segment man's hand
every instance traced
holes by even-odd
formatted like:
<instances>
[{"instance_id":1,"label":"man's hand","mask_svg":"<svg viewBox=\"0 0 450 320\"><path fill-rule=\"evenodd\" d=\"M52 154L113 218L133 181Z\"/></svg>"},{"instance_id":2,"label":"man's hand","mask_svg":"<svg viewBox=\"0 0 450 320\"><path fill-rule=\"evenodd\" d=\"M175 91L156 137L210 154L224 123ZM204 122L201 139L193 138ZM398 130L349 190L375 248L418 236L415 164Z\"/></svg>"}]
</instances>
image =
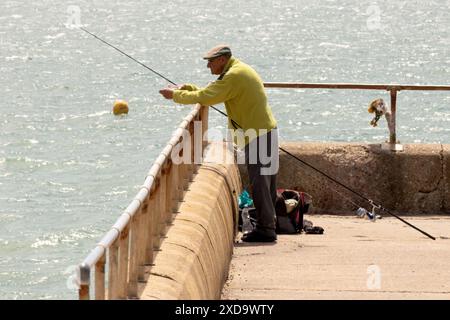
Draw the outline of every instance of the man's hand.
<instances>
[{"instance_id":1,"label":"man's hand","mask_svg":"<svg viewBox=\"0 0 450 320\"><path fill-rule=\"evenodd\" d=\"M159 91L159 93L167 99L173 99L173 95L174 89L170 88L165 88Z\"/></svg>"}]
</instances>

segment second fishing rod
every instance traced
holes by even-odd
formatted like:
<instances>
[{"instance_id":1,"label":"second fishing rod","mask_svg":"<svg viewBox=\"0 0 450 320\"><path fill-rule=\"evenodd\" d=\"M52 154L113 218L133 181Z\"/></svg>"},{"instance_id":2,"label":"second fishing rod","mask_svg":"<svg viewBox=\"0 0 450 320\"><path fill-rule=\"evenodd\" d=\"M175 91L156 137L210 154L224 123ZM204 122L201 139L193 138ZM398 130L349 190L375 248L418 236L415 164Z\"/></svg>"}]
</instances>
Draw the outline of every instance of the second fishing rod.
<instances>
[{"instance_id":1,"label":"second fishing rod","mask_svg":"<svg viewBox=\"0 0 450 320\"><path fill-rule=\"evenodd\" d=\"M431 235L417 227L403 219L389 210L378 204L364 195L354 190L317 168L288 151L282 147L278 148L299 162L308 167L319 173L343 188L347 190L366 201L372 206L381 210L396 218L407 225L433 240L436 238ZM177 84L153 69L142 63L113 45L94 34L89 31L86 28L80 27L78 28L88 34L114 49L158 76L164 79L173 85L177 86ZM243 129L237 122L230 118L229 118L233 125L237 128ZM227 117L229 116L222 111L213 106L209 106L216 111Z\"/></svg>"}]
</instances>

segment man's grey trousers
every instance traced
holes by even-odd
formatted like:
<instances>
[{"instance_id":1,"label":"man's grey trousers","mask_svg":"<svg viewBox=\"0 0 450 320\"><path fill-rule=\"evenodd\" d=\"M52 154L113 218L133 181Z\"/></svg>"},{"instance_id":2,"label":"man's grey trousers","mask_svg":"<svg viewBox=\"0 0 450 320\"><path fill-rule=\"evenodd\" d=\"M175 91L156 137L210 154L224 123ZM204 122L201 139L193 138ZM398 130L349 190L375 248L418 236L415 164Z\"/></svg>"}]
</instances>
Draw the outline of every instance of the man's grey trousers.
<instances>
[{"instance_id":1,"label":"man's grey trousers","mask_svg":"<svg viewBox=\"0 0 450 320\"><path fill-rule=\"evenodd\" d=\"M276 181L279 165L278 135L278 131L276 128L254 139L245 146L245 161L248 172L250 184L252 187L252 196L257 216L256 229L264 233L271 235L275 235L276 221L275 204L277 192Z\"/></svg>"}]
</instances>

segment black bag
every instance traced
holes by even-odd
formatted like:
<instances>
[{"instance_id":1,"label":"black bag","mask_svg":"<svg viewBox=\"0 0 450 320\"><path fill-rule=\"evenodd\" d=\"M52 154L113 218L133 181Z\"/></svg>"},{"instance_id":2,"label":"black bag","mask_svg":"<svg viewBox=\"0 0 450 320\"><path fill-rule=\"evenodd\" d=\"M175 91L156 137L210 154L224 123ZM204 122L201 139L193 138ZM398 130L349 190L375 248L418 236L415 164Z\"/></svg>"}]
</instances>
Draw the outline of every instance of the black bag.
<instances>
[{"instance_id":1,"label":"black bag","mask_svg":"<svg viewBox=\"0 0 450 320\"><path fill-rule=\"evenodd\" d=\"M277 189L277 197L275 207L277 221L276 226L276 234L292 234L301 233L304 228L304 214L308 212L309 208L312 203L312 197L307 193L294 190L284 189ZM291 210L289 213L285 201L291 199L295 200L297 204Z\"/></svg>"},{"instance_id":2,"label":"black bag","mask_svg":"<svg viewBox=\"0 0 450 320\"><path fill-rule=\"evenodd\" d=\"M323 234L324 229L318 226L313 226L313 222L304 219L304 214L307 213L312 203L312 197L308 193L287 189L277 189L277 197L275 206L276 216L276 234L294 234L301 233L302 231L308 234ZM253 207L248 208L249 218L251 224L254 229L256 226L256 209ZM292 199L297 200L297 205L288 214L285 200ZM238 229L241 232L243 223L242 214L243 209L239 208Z\"/></svg>"}]
</instances>

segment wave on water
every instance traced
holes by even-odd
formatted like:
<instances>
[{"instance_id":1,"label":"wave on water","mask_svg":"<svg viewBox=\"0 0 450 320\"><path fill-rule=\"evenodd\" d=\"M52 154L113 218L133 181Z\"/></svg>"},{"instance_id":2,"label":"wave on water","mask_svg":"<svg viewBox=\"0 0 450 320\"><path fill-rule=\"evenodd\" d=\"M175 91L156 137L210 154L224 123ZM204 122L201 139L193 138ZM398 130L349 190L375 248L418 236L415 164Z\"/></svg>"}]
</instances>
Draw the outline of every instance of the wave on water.
<instances>
[{"instance_id":1,"label":"wave on water","mask_svg":"<svg viewBox=\"0 0 450 320\"><path fill-rule=\"evenodd\" d=\"M44 36L46 37L43 38L51 40L60 38L66 35L64 34L66 33L59 33L53 36L51 35Z\"/></svg>"},{"instance_id":2,"label":"wave on water","mask_svg":"<svg viewBox=\"0 0 450 320\"><path fill-rule=\"evenodd\" d=\"M111 114L111 111L98 111L100 112L92 113L87 115L88 118L99 117L104 116L102 115L109 114L107 115Z\"/></svg>"},{"instance_id":3,"label":"wave on water","mask_svg":"<svg viewBox=\"0 0 450 320\"><path fill-rule=\"evenodd\" d=\"M319 44L319 47L324 47L322 46L331 47L346 48L350 48L350 45L342 44L333 43L329 42L323 42Z\"/></svg>"},{"instance_id":4,"label":"wave on water","mask_svg":"<svg viewBox=\"0 0 450 320\"><path fill-rule=\"evenodd\" d=\"M8 61L22 60L23 61L32 60L32 57L28 54L27 54L23 56L16 56L16 55L5 57L5 60Z\"/></svg>"},{"instance_id":5,"label":"wave on water","mask_svg":"<svg viewBox=\"0 0 450 320\"><path fill-rule=\"evenodd\" d=\"M25 217L22 215L10 213L0 213L0 223L4 223L11 222L21 219ZM2 200L1 198L0 200ZM0 240L1 242L1 238Z\"/></svg>"},{"instance_id":6,"label":"wave on water","mask_svg":"<svg viewBox=\"0 0 450 320\"><path fill-rule=\"evenodd\" d=\"M3 162L8 165L21 164L21 163L30 164L30 168L45 166L53 165L57 165L56 163L45 159L37 159L24 156L19 156L17 157L8 157L3 159L5 159Z\"/></svg>"},{"instance_id":7,"label":"wave on water","mask_svg":"<svg viewBox=\"0 0 450 320\"><path fill-rule=\"evenodd\" d=\"M105 115L109 115L113 112L104 110L103 111L99 111L94 113L85 114L73 115L69 115L69 119L73 120L75 119L79 119L92 118L101 117ZM54 120L59 121L66 121L68 116L65 114L63 114L58 118Z\"/></svg>"},{"instance_id":8,"label":"wave on water","mask_svg":"<svg viewBox=\"0 0 450 320\"><path fill-rule=\"evenodd\" d=\"M72 246L77 246L79 241L85 239L92 239L93 237L92 230L85 228L81 228L74 230L70 230L67 232L47 233L35 239L33 243L31 244L31 248L55 247L63 243L68 244Z\"/></svg>"}]
</instances>

